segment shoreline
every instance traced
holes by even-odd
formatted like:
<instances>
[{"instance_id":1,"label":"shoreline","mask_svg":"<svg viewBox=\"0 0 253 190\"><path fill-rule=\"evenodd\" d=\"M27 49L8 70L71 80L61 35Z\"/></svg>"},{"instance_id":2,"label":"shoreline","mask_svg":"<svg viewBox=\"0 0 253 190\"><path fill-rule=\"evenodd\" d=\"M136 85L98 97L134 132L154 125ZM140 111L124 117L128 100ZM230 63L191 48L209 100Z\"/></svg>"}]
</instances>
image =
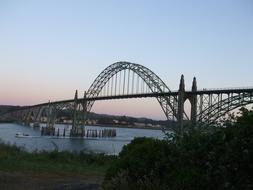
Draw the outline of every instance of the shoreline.
<instances>
[{"instance_id":1,"label":"shoreline","mask_svg":"<svg viewBox=\"0 0 253 190\"><path fill-rule=\"evenodd\" d=\"M101 124L90 124L85 126L90 126L105 127L118 128L122 128L137 129L143 129L158 130L162 130L162 128L161 127L157 127L143 126L127 125L117 125ZM18 124L17 122L13 121L5 121L0 122L0 124L5 124L14 123ZM72 124L66 123L57 123L59 122L55 123L55 124L70 125ZM45 124L44 122L43 124Z\"/></svg>"},{"instance_id":2,"label":"shoreline","mask_svg":"<svg viewBox=\"0 0 253 190\"><path fill-rule=\"evenodd\" d=\"M159 127L148 127L148 126L146 127L142 126L144 127L139 126L138 128L138 126L130 125L116 125L100 124L97 124L93 125L86 125L89 126L93 126L104 127L119 128L123 128L138 129L143 129L158 130L162 130L162 129L161 127L157 128Z\"/></svg>"},{"instance_id":3,"label":"shoreline","mask_svg":"<svg viewBox=\"0 0 253 190\"><path fill-rule=\"evenodd\" d=\"M77 153L68 151L63 151L63 152L56 150L54 151L30 152L15 145L9 145L4 143L0 143L0 152L5 152L4 156L0 161L0 184L1 189L73 189L96 190L101 189L104 177L108 168L117 158L116 156L111 156L100 154Z\"/></svg>"}]
</instances>

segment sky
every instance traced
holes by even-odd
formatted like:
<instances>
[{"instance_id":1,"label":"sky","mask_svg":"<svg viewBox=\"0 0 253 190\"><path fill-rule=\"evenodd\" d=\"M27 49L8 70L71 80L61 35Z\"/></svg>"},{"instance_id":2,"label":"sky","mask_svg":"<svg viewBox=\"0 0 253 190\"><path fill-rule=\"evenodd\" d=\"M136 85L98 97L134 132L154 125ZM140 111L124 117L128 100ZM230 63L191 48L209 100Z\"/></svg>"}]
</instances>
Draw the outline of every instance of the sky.
<instances>
[{"instance_id":1,"label":"sky","mask_svg":"<svg viewBox=\"0 0 253 190\"><path fill-rule=\"evenodd\" d=\"M185 75L186 88L191 89L192 78L196 76L199 88L253 87L253 0L179 0L175 1L169 0L75 0L71 1L61 0L0 0L0 104L9 105L31 105L51 101L73 98L76 88L81 93L89 87L102 70L111 64L120 61L127 61L143 65L157 74L167 85L172 90L177 90L181 74ZM139 99L135 100L124 100L96 102L93 111L100 113L146 117L157 119L165 119L160 107L155 99Z\"/></svg>"}]
</instances>

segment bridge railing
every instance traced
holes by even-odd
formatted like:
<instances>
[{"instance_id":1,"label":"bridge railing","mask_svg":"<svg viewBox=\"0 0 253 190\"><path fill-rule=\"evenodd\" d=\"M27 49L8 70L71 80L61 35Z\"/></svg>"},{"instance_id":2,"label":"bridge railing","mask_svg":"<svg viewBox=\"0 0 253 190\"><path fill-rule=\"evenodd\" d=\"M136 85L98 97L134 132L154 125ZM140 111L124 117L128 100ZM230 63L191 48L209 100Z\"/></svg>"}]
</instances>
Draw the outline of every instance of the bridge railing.
<instances>
[{"instance_id":1,"label":"bridge railing","mask_svg":"<svg viewBox=\"0 0 253 190\"><path fill-rule=\"evenodd\" d=\"M219 88L200 88L196 91L216 91L229 90L233 91L234 90L250 90L252 89L253 91L253 86L248 86L246 87L233 87ZM186 91L191 91L191 89L186 89Z\"/></svg>"}]
</instances>

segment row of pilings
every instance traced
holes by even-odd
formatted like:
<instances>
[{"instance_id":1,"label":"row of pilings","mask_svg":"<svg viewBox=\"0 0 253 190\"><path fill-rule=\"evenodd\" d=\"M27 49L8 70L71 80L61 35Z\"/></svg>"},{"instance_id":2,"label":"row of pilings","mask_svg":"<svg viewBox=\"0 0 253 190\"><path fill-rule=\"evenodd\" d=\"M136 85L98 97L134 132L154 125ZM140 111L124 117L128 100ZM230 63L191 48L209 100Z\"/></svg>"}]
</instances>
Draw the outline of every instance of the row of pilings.
<instances>
[{"instance_id":1,"label":"row of pilings","mask_svg":"<svg viewBox=\"0 0 253 190\"><path fill-rule=\"evenodd\" d=\"M71 137L79 137L96 138L115 137L116 137L116 129L88 129L86 130L82 128L73 128L75 129L71 129L69 135ZM65 127L62 134L60 134L60 130L59 128L55 129L54 127L41 127L41 136L61 136L65 137L66 135L66 131Z\"/></svg>"},{"instance_id":2,"label":"row of pilings","mask_svg":"<svg viewBox=\"0 0 253 190\"><path fill-rule=\"evenodd\" d=\"M58 128L56 132L56 129L53 127L41 127L41 136L62 136L65 137L66 132L65 127L63 132L62 135L60 133L60 129Z\"/></svg>"},{"instance_id":3,"label":"row of pilings","mask_svg":"<svg viewBox=\"0 0 253 190\"><path fill-rule=\"evenodd\" d=\"M97 138L112 137L116 137L116 129L104 129L100 130L96 129L90 129L84 130L86 129L81 129L81 132L77 131L75 131L72 129L70 133L70 136L75 137L88 137Z\"/></svg>"}]
</instances>

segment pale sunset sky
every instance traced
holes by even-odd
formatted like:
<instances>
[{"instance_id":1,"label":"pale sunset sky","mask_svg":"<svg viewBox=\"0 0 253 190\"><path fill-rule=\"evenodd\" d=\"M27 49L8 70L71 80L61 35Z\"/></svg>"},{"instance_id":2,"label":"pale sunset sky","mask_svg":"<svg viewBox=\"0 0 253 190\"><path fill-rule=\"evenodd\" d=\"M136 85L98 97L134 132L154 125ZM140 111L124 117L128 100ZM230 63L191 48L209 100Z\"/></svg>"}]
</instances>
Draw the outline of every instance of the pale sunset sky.
<instances>
[{"instance_id":1,"label":"pale sunset sky","mask_svg":"<svg viewBox=\"0 0 253 190\"><path fill-rule=\"evenodd\" d=\"M58 100L73 98L76 88L81 93L89 87L100 72L109 65L118 61L127 61L144 65L156 73L168 86L172 90L177 90L181 74L185 74L186 88L191 89L192 78L196 76L198 83L198 88L213 88L244 87L253 86L253 0L247 0L142 0L24 0L0 0L0 105L29 105ZM156 99L138 99L136 100L124 100L96 102L92 111L103 113L144 117L150 117L156 119L166 119Z\"/></svg>"}]
</instances>

